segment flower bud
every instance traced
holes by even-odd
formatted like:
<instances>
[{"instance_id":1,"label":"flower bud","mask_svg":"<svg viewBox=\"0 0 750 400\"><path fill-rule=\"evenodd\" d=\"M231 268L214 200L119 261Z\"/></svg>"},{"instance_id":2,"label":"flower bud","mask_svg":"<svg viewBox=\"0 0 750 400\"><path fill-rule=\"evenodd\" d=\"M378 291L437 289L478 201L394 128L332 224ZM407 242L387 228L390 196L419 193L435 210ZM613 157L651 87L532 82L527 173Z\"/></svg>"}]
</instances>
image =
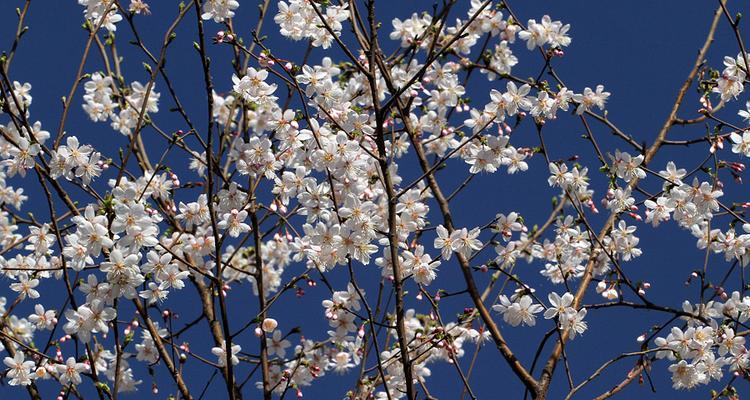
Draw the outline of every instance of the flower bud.
<instances>
[{"instance_id":1,"label":"flower bud","mask_svg":"<svg viewBox=\"0 0 750 400\"><path fill-rule=\"evenodd\" d=\"M263 331L268 332L273 332L273 330L275 330L278 325L278 323L275 319L271 318L268 318L264 319L261 325Z\"/></svg>"}]
</instances>

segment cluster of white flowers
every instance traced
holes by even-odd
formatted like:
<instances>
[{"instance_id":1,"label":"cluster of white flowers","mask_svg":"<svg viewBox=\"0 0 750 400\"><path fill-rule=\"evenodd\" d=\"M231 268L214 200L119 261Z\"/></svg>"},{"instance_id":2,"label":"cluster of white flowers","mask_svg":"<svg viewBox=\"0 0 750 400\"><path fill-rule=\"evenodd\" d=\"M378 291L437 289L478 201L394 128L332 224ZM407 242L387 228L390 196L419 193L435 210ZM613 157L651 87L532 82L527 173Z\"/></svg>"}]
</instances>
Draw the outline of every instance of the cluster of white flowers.
<instances>
[{"instance_id":1,"label":"cluster of white flowers","mask_svg":"<svg viewBox=\"0 0 750 400\"><path fill-rule=\"evenodd\" d=\"M268 70L257 70L253 67L249 67L244 75L241 79L235 75L232 76L233 85L233 91L246 101L258 104L267 104L272 103L278 98L271 96L278 87L274 84L269 84L265 82L268 76Z\"/></svg>"},{"instance_id":2,"label":"cluster of white flowers","mask_svg":"<svg viewBox=\"0 0 750 400\"><path fill-rule=\"evenodd\" d=\"M360 294L364 297L364 292L349 284L347 291L334 292L332 298L324 301L325 315L334 331L328 331L336 347L316 350L310 353L304 349L312 343L306 341L302 346L297 346L295 353L304 352L305 360L291 362L286 365L286 371L295 371L291 379L297 385L308 386L314 377L322 376L325 370L332 370L338 374L360 365L363 348L362 339L365 333L365 326L356 326L356 313L361 311ZM479 332L466 322L452 323L440 327L433 313L428 316L418 315L412 308L405 312L404 317L406 330L405 335L410 344L411 357L418 357L420 361L413 365L414 379L423 382L432 373L426 365L438 361L450 361L464 355L463 345L467 341L477 343L488 340L488 332ZM388 392L375 392L376 398L402 398L406 383L398 350L381 351L380 361L386 374ZM331 360L326 364L320 362L321 358ZM348 336L349 332L357 332L354 337ZM397 332L391 331L395 338ZM297 368L300 364L306 368ZM377 388L372 386L370 391Z\"/></svg>"},{"instance_id":3,"label":"cluster of white flowers","mask_svg":"<svg viewBox=\"0 0 750 400\"><path fill-rule=\"evenodd\" d=\"M91 74L90 80L84 84L85 95L83 97L85 102L83 108L88 114L92 121L103 122L110 118L111 115L114 115L115 110L119 105L112 100L113 92L113 79L109 76L104 76L99 71Z\"/></svg>"},{"instance_id":4,"label":"cluster of white flowers","mask_svg":"<svg viewBox=\"0 0 750 400\"><path fill-rule=\"evenodd\" d=\"M519 38L526 41L528 50L533 50L539 46L549 45L552 48L567 47L571 42L571 38L566 34L570 28L570 24L564 24L559 21L552 21L548 14L542 17L540 24L533 19L528 20L527 29L523 30L518 33Z\"/></svg>"},{"instance_id":5,"label":"cluster of white flowers","mask_svg":"<svg viewBox=\"0 0 750 400\"><path fill-rule=\"evenodd\" d=\"M645 171L639 167L643 162L645 156L639 155L633 158L630 154L616 150L615 155L610 157L612 160L611 169L613 174L627 182L629 182L634 179L644 179L646 175Z\"/></svg>"},{"instance_id":6,"label":"cluster of white flowers","mask_svg":"<svg viewBox=\"0 0 750 400\"><path fill-rule=\"evenodd\" d=\"M450 233L444 226L440 225L437 228L437 236L434 241L434 247L442 252L443 259L450 260L452 253L456 252L465 257L469 257L473 252L481 249L483 243L478 238L480 232L480 228L475 228L470 231L465 228L455 230Z\"/></svg>"},{"instance_id":7,"label":"cluster of white flowers","mask_svg":"<svg viewBox=\"0 0 750 400\"><path fill-rule=\"evenodd\" d=\"M29 108L32 102L33 98L31 95L31 84L27 82L22 84L17 81L13 81L13 89L10 91L11 95L7 101L7 105L11 113L18 114L22 111L28 119L29 113Z\"/></svg>"},{"instance_id":8,"label":"cluster of white flowers","mask_svg":"<svg viewBox=\"0 0 750 400\"><path fill-rule=\"evenodd\" d=\"M502 314L504 321L512 326L517 326L521 325L532 326L536 325L536 318L534 314L538 314L545 309L542 305L534 303L532 298L528 295L521 295L517 294L510 299L505 295L499 295L500 304L494 305L493 309Z\"/></svg>"},{"instance_id":9,"label":"cluster of white flowers","mask_svg":"<svg viewBox=\"0 0 750 400\"><path fill-rule=\"evenodd\" d=\"M724 295L725 301L710 301L704 304L695 304L685 301L682 308L685 313L693 317L681 317L687 324L681 328L674 326L666 337L657 337L654 342L658 350L655 356L675 362L667 368L672 374L673 388L678 389L690 389L696 386L708 384L713 380L721 380L726 370L741 375L750 365L750 353L745 346L745 337L736 331L736 327L742 324L750 318L750 297L742 295L738 292L733 292L730 296Z\"/></svg>"},{"instance_id":10,"label":"cluster of white flowers","mask_svg":"<svg viewBox=\"0 0 750 400\"><path fill-rule=\"evenodd\" d=\"M89 22L93 28L99 26L99 24L110 32L116 31L116 26L114 25L122 20L122 16L118 14L118 10L117 6L113 1L105 0L78 0L78 4L79 4L85 7L84 13L85 17Z\"/></svg>"},{"instance_id":11,"label":"cluster of white flowers","mask_svg":"<svg viewBox=\"0 0 750 400\"><path fill-rule=\"evenodd\" d=\"M646 212L646 222L650 222L654 226L658 226L661 222L673 219L682 228L690 231L697 240L697 248L702 249L708 248L715 253L723 253L727 261L737 259L744 267L750 260L750 224L742 224L742 228L745 234L737 234L733 226L725 231L709 226L715 212L720 210L719 198L723 196L723 191L708 182L701 182L695 177L690 185L682 181L688 173L683 169L678 169L673 162L669 162L665 170L659 172L660 177L665 180L663 193L653 200L645 200Z\"/></svg>"},{"instance_id":12,"label":"cluster of white flowers","mask_svg":"<svg viewBox=\"0 0 750 400\"><path fill-rule=\"evenodd\" d=\"M142 127L149 115L159 111L158 105L160 93L154 91L152 86L150 90L139 82L132 82L129 88L118 89L114 84L114 80L109 76L104 76L99 71L90 75L90 80L84 84L85 93L83 97L85 102L83 108L87 113L92 121L100 122L111 120L111 127L125 136L130 135L137 126L140 118ZM124 103L118 104L114 99L119 99ZM145 112L141 118L141 110ZM146 97L145 109L143 109Z\"/></svg>"},{"instance_id":13,"label":"cluster of white flowers","mask_svg":"<svg viewBox=\"0 0 750 400\"><path fill-rule=\"evenodd\" d=\"M85 145L81 146L76 136L71 136L66 139L66 145L61 145L57 149L52 151L50 155L50 176L55 179L63 175L68 181L79 177L84 185L89 185L94 178L100 176L102 169L108 167L101 158L101 154L97 152L89 145Z\"/></svg>"},{"instance_id":14,"label":"cluster of white flowers","mask_svg":"<svg viewBox=\"0 0 750 400\"><path fill-rule=\"evenodd\" d=\"M484 146L477 146L478 140L472 141L469 145L467 150L463 150L460 154L469 163L473 165L479 155L482 168L473 167L473 173L483 170L494 173L497 164L509 165L508 173L514 173L517 169L525 172L526 168L521 161L527 156L512 146L507 145L509 139L503 134L510 134L513 129L505 122L508 117L524 117L528 111L538 123L557 118L557 110L568 111L570 103L578 103L576 113L580 114L596 106L603 110L609 93L604 91L601 85L597 88L598 92L593 94L587 87L582 95L573 93L566 88L560 89L556 94L546 91L538 91L537 96L529 96L531 89L530 84L524 84L519 87L512 81L507 81L505 93L491 88L490 95L491 102L485 105L483 110L470 109L470 118L464 121L465 126L472 129L473 134L484 130L495 124L499 124L499 137L494 139L490 136L486 137L487 142ZM464 145L456 141L447 142L448 147L456 148ZM482 147L484 151L480 154L476 149ZM492 163L493 158L498 159ZM494 158L489 156L495 154Z\"/></svg>"},{"instance_id":15,"label":"cluster of white flowers","mask_svg":"<svg viewBox=\"0 0 750 400\"><path fill-rule=\"evenodd\" d=\"M724 64L725 68L722 72L720 77L716 81L716 85L711 92L718 93L722 102L726 102L732 100L736 100L739 95L744 91L744 82L746 78L748 69L746 63L746 58L750 58L750 53L745 54L739 53L735 58L729 57L724 57Z\"/></svg>"},{"instance_id":16,"label":"cluster of white flowers","mask_svg":"<svg viewBox=\"0 0 750 400\"><path fill-rule=\"evenodd\" d=\"M342 22L348 19L348 11L347 6L328 5L324 7L322 3L313 3L303 0L291 0L287 3L283 1L278 2L278 11L273 20L279 25L281 34L294 40L310 39L313 46L328 49L335 39L334 35L339 36L343 27Z\"/></svg>"},{"instance_id":17,"label":"cluster of white flowers","mask_svg":"<svg viewBox=\"0 0 750 400\"><path fill-rule=\"evenodd\" d=\"M535 303L534 298L528 294L526 288L520 288L509 298L505 295L500 295L498 299L500 303L493 306L494 310L502 314L505 322L512 326L536 326L536 314L543 312L544 318L548 320L555 319L560 329L567 334L569 338L574 339L577 335L581 335L589 328L584 319L588 311L584 308L577 310L572 306L574 297L571 293L565 293L562 297L552 291L548 296L550 307Z\"/></svg>"},{"instance_id":18,"label":"cluster of white flowers","mask_svg":"<svg viewBox=\"0 0 750 400\"><path fill-rule=\"evenodd\" d=\"M42 128L42 123L38 121L31 125L24 125L19 128L16 124L0 125L1 136L0 141L0 163L4 168L1 174L4 197L9 199L11 204L18 204L17 208L20 207L20 201L11 199L15 190L11 187L5 187L5 178L11 178L17 174L26 177L26 171L35 167L35 159L42 151L42 146L50 137L50 133ZM14 89L12 93L12 100L9 104L11 113L17 112L19 105L24 112L27 120L30 115L29 107L32 101L32 97L30 93L31 85L14 82Z\"/></svg>"},{"instance_id":19,"label":"cluster of white flowers","mask_svg":"<svg viewBox=\"0 0 750 400\"><path fill-rule=\"evenodd\" d=\"M240 4L237 0L208 0L203 3L203 13L200 17L204 20L214 19L213 22L220 23L227 19L234 17L234 10L238 8Z\"/></svg>"}]
</instances>

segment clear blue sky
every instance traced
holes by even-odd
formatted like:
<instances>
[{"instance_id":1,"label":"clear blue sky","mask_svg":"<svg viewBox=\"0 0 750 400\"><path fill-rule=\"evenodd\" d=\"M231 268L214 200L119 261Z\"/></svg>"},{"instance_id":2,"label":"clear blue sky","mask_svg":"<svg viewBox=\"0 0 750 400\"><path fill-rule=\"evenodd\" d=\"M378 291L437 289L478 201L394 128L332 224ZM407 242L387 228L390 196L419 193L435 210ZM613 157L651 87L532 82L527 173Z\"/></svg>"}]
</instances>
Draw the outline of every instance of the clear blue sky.
<instances>
[{"instance_id":1,"label":"clear blue sky","mask_svg":"<svg viewBox=\"0 0 750 400\"><path fill-rule=\"evenodd\" d=\"M564 58L554 60L555 68L573 91L602 84L612 93L607 105L610 118L625 132L650 145L664 121L704 39L717 2L696 0L627 1L510 1L521 20L547 15L570 24L573 41ZM62 112L60 97L66 95L74 78L88 33L81 28L83 8L74 1L34 0L27 22L31 29L24 38L10 72L12 79L33 84L31 121L40 120L54 135ZM530 226L543 223L550 211L550 199L557 193L546 185L547 169L543 158L534 156L527 173L508 176L504 172L478 177L453 205L456 225L470 227L484 224L498 212L518 211ZM649 297L677 308L685 298L695 299L698 287L683 285L690 272L702 265L703 252L696 249L693 237L669 223L656 229L642 223L637 226L644 256L624 265L632 281L647 280L653 285ZM589 330L567 347L575 381L580 382L602 363L620 353L640 349L635 339L652 324L665 322L669 315L638 311L610 309L588 313ZM196 38L193 12L177 31L177 40L171 47L166 67L180 97L197 126L205 126L205 101L199 59L191 45ZM482 351L470 381L479 399L521 398L523 390L491 345ZM290 292L273 311L285 332L295 326L312 326L304 333L315 340L325 337L320 301L329 296L321 284L300 300ZM581 155L581 163L595 170L598 166L590 143L581 138L582 126L577 118L563 115L543 129L552 158L559 159ZM116 157L115 150L127 140L106 125L91 123L80 107L82 92L78 90L66 130L110 157ZM666 398L705 399L709 395L705 386L691 392L672 392L666 362L657 362L650 373L657 391L653 394L647 385L631 384L618 398L662 399ZM151 0L152 15L136 19L148 48L157 51L162 36L177 11L177 1ZM127 43L132 37L125 22L119 23L117 33L127 81L148 81L139 50ZM511 328L499 322L513 348L527 367L546 328ZM380 37L387 37L392 17L407 17L414 11L431 8L432 1L379 1L377 14L384 27ZM451 366L432 364L433 374L427 387L440 399L456 399L462 387ZM339 379L331 373L304 392L307 399L339 399L353 384L352 374ZM268 44L279 55L298 60L306 45L281 38L272 19L277 9L273 1L263 32L269 35ZM727 23L723 20L707 58L710 65L721 70L724 55L736 56L738 49ZM219 93L231 90L229 47L210 49L214 64L214 82ZM23 5L22 0L0 1L0 49L9 49L16 22L14 9ZM622 379L633 362L623 361L581 392L577 398L590 398L606 390ZM682 160L681 167L691 169L705 149L668 148L651 165L660 170L669 159ZM189 288L173 294L167 304L188 321L199 315L193 291ZM185 128L179 116L168 111L172 104L161 79L155 88L162 93L158 124L172 131ZM513 49L521 61L513 74L535 77L542 64L539 55L518 44ZM234 23L246 39L257 17L256 1L242 1ZM231 293L230 313L246 320L257 304L245 286L246 293ZM439 280L433 285L450 291L463 289L455 264L443 264ZM31 196L26 207L42 218L47 216L46 204L40 200L35 178L24 185ZM624 148L603 125L592 124L605 153ZM535 281L538 292L547 293L551 285L537 278L541 265L520 263L516 270ZM514 145L536 146L538 141L532 125L526 123L513 136ZM468 96L484 101L491 86L477 73L468 87ZM439 176L444 188L453 188L465 178L467 169L456 163L453 171ZM192 363L187 382L198 393L210 371ZM54 282L46 283L43 304L58 304L66 296ZM156 366L155 380L162 390L159 399L174 391L163 366ZM703 126L672 129L671 138L695 138L704 133ZM735 201L750 201L750 191L743 185L726 190L726 196ZM693 117L699 105L694 91L690 91L680 116ZM139 394L123 397L150 396L150 378L141 365L135 370L143 382ZM558 398L568 389L559 367L550 399ZM192 335L185 338L210 357L209 338ZM446 300L442 306L447 320L468 304ZM376 281L380 271L373 266L362 267L360 282ZM719 277L730 266L718 257L711 259L710 272ZM207 399L221 399L225 388L217 376ZM102 69L101 60L94 50L85 69L88 73ZM750 15L750 8L745 2L729 1L731 9ZM0 398L16 398L22 391L0 386ZM331 278L343 290L347 275L338 269ZM42 382L41 389L52 399L58 385ZM600 176L592 186L599 199L606 187ZM184 172L188 161L175 157L171 168ZM408 305L427 312L428 304L415 301L411 294ZM259 398L261 393L246 385L245 398ZM249 337L242 348L253 353L257 341ZM467 355L461 362L465 370L474 348L466 345ZM467 6L457 6L454 15L464 17ZM209 34L221 29L217 24L206 23ZM323 53L315 50L310 60L317 63ZM14 297L3 283L0 295ZM661 186L661 182L646 182L646 188ZM594 293L586 302L602 301ZM417 171L406 171L405 177L418 176ZM241 378L250 371L245 367L238 374ZM592 218L593 223L601 225L601 218ZM288 269L299 273L300 265ZM738 381L740 389L748 385Z\"/></svg>"}]
</instances>

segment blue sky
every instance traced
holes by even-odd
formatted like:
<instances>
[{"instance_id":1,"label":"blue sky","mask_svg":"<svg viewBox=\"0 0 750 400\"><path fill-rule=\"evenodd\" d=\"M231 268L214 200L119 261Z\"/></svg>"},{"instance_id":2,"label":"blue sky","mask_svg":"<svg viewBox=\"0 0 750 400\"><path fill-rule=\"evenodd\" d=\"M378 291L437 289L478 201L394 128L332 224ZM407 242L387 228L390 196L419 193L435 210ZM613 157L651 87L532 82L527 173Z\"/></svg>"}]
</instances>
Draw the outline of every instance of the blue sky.
<instances>
[{"instance_id":1,"label":"blue sky","mask_svg":"<svg viewBox=\"0 0 750 400\"><path fill-rule=\"evenodd\" d=\"M602 83L612 95L607 104L610 119L625 132L650 145L664 121L704 39L716 2L695 0L634 2L604 1L513 1L509 2L522 21L547 15L570 24L573 41L564 58L554 60L554 67L570 88L578 92ZM70 90L88 33L81 29L82 9L75 1L33 1L27 23L31 29L24 37L10 72L12 79L33 84L31 121L40 120L49 132L56 132L62 109L60 98ZM457 226L474 227L485 223L498 212L518 211L530 226L543 223L550 211L550 199L558 193L546 185L547 168L542 157L533 157L528 173L509 176L503 172L478 177L455 201L453 209ZM637 224L643 256L623 266L633 281L648 280L652 285L650 299L677 308L685 297L694 300L699 288L684 283L691 271L703 265L703 252L697 249L693 237L669 223L654 229L645 224ZM589 331L567 347L575 381L580 382L605 361L621 353L639 350L635 339L651 325L669 320L669 315L623 309L589 312ZM192 11L171 47L166 68L186 109L198 126L205 126L205 103L199 59L191 45L197 36ZM479 399L521 398L522 389L492 346L482 349L470 381ZM320 301L330 296L322 284L299 300L290 292L273 311L283 329L311 326L304 334L316 340L325 336ZM583 130L578 118L563 115L543 128L551 158L564 159L579 154L581 163L595 169L599 166L589 142L581 138ZM127 139L107 126L90 122L80 107L82 92L78 90L66 129L112 158ZM672 391L666 362L657 362L650 373L657 392L652 394L648 384L629 386L618 398L706 398L708 387L677 393ZM157 50L164 32L177 11L177 1L152 0L152 15L135 19L148 47ZM132 37L125 22L119 23L117 34L126 80L146 82L149 78L141 65L144 58L136 47L128 44ZM524 364L528 366L545 328L510 328L499 321L500 327ZM431 1L379 1L377 14L384 27L380 37L387 37L392 17L408 17L412 12L431 8ZM451 366L434 364L429 386L433 395L443 399L456 399L462 387ZM281 38L272 19L277 9L273 1L263 32L269 36L267 44L279 55L298 60L306 45ZM307 399L339 399L353 383L352 375L339 378L329 374L304 392ZM709 65L721 70L724 55L735 56L739 50L726 21L722 21L707 59ZM706 152L704 143L692 148L667 148L651 165L660 170L669 159L679 160L681 167L691 169ZM591 398L618 383L633 364L625 360L580 392L577 398ZM210 53L215 62L214 81L219 93L231 90L229 48L213 46ZM0 3L0 49L9 49L16 22L14 9L23 5L21 0L5 0ZM520 61L513 74L521 76L536 76L543 63L539 55L518 44L513 48ZM156 90L162 92L158 124L172 131L186 128L177 114L168 111L172 105L163 82L157 81ZM188 321L198 314L193 291L178 293L166 303ZM256 1L242 1L234 24L246 39L257 18ZM462 289L456 264L443 263L439 280L434 285L450 291ZM232 293L229 299L231 314L246 321L248 304L257 304L246 286L245 293ZM466 177L468 168L456 162L438 177L448 193ZM489 89L505 83L488 83L477 73L468 86L468 95L484 105ZM40 217L48 215L35 178L24 186L32 198L25 206ZM626 148L603 126L591 123L605 153ZM533 125L525 122L513 135L513 145L538 146L538 141ZM516 270L536 283L537 291L545 293L553 289L550 284L536 278L541 265L520 263ZM193 364L187 379L192 389L199 392L211 371ZM673 128L669 138L682 139L702 136L705 127ZM725 196L734 201L750 201L747 185L729 185ZM690 91L679 116L694 117L699 106L696 91ZM168 375L158 366L154 379L162 390L158 399L173 391ZM375 266L360 266L359 282L377 282L379 271ZM443 301L443 317L449 320L469 303ZM568 389L559 367L550 398L559 398ZM730 265L718 257L711 257L709 271L716 276L722 276ZM66 295L52 282L45 284L51 304L60 303ZM139 396L149 396L150 378L141 366L135 370L144 381ZM93 51L84 71L91 72L102 69L101 59ZM339 290L345 288L347 276L342 269L330 277ZM217 378L207 399L222 399L223 384ZM186 171L187 160L176 156L169 164L177 171ZM21 391L0 386L0 398L15 398ZM427 312L428 305L409 296L408 306ZM750 15L750 8L740 2L730 2L730 8ZM592 186L599 198L606 187L600 176ZM194 348L207 342L207 337L188 335ZM52 397L57 386L46 382L41 388ZM740 100L724 116L738 123L735 113ZM467 345L467 356L461 361L465 370L474 348ZM144 131L147 146L162 146ZM260 395L248 385L245 398L256 398ZM405 170L404 181L420 175L417 171ZM211 34L221 27L208 21L206 31ZM457 6L454 15L464 17L467 6ZM248 337L246 350L252 352L257 341ZM324 54L316 49L310 59L316 63ZM645 188L654 188L662 183L647 180ZM595 227L601 225L603 217L591 217ZM12 297L4 283L0 295ZM594 293L585 302L602 301ZM725 159L739 161L734 155L724 152ZM375 293L376 284L370 284L367 292ZM250 371L245 367L238 375L242 378ZM478 276L482 288L487 278ZM739 381L740 391L748 384Z\"/></svg>"}]
</instances>

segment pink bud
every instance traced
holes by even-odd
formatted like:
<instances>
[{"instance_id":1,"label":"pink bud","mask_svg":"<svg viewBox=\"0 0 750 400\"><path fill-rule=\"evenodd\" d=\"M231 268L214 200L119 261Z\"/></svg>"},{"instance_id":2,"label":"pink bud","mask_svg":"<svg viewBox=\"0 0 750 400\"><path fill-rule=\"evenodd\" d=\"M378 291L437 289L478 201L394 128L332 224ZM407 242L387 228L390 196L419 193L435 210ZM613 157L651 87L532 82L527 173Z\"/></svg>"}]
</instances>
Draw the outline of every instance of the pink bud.
<instances>
[{"instance_id":1,"label":"pink bud","mask_svg":"<svg viewBox=\"0 0 750 400\"><path fill-rule=\"evenodd\" d=\"M271 318L266 318L262 321L261 326L262 330L269 333L276 329L278 325L278 323L275 319Z\"/></svg>"}]
</instances>

